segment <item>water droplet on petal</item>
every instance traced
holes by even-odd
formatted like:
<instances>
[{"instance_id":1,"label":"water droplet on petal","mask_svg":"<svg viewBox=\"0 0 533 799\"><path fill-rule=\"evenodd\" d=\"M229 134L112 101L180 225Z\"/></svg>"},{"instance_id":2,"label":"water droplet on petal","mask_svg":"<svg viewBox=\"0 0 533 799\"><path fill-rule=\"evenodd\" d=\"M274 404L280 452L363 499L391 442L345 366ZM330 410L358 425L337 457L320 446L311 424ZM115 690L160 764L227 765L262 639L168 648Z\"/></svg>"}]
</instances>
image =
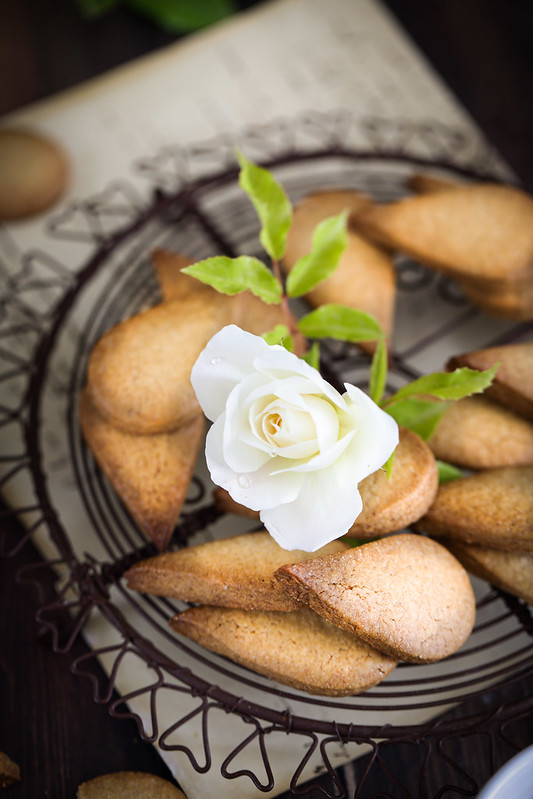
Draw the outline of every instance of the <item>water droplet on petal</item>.
<instances>
[{"instance_id":1,"label":"water droplet on petal","mask_svg":"<svg viewBox=\"0 0 533 799\"><path fill-rule=\"evenodd\" d=\"M248 488L251 484L251 478L246 475L240 475L238 478L238 483L241 488Z\"/></svg>"},{"instance_id":2,"label":"water droplet on petal","mask_svg":"<svg viewBox=\"0 0 533 799\"><path fill-rule=\"evenodd\" d=\"M213 366L219 365L221 363L222 359L218 357L213 357L210 362Z\"/></svg>"}]
</instances>

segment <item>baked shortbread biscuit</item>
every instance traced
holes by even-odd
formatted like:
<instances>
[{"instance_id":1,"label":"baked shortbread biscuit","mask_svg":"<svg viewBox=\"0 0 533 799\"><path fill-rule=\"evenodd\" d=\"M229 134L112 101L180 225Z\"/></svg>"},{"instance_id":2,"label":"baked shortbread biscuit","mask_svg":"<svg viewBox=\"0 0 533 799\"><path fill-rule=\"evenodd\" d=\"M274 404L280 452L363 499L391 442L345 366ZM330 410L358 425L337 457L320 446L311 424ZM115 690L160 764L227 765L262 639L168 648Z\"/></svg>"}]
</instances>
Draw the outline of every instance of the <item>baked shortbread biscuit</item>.
<instances>
[{"instance_id":1,"label":"baked shortbread biscuit","mask_svg":"<svg viewBox=\"0 0 533 799\"><path fill-rule=\"evenodd\" d=\"M410 189L417 194L429 194L458 189L464 184L458 181L432 173L415 173L408 178L407 184Z\"/></svg>"},{"instance_id":2,"label":"baked shortbread biscuit","mask_svg":"<svg viewBox=\"0 0 533 799\"><path fill-rule=\"evenodd\" d=\"M175 430L199 411L199 405L190 381L191 369L201 351L213 334L229 322L227 299L224 295L216 294L216 301L208 300L200 293L185 302L177 301L160 304L119 323L104 334L94 346L89 360L87 378L91 398L99 413L116 427L130 433L145 434L168 432Z\"/></svg>"},{"instance_id":3,"label":"baked shortbread biscuit","mask_svg":"<svg viewBox=\"0 0 533 799\"><path fill-rule=\"evenodd\" d=\"M339 541L332 542L317 552L285 551L265 531L236 536L170 552L139 562L124 574L129 588L145 593L176 598L185 601L206 605L216 605L246 609L288 611L298 608L298 603L287 594L274 576L275 570L285 564L347 549L348 545Z\"/></svg>"},{"instance_id":4,"label":"baked shortbread biscuit","mask_svg":"<svg viewBox=\"0 0 533 799\"><path fill-rule=\"evenodd\" d=\"M524 342L492 347L468 352L454 356L447 362L447 368L452 370L458 367L467 367L480 370L489 369L498 362L499 366L492 384L483 392L488 396L526 418L533 419L533 342Z\"/></svg>"},{"instance_id":5,"label":"baked shortbread biscuit","mask_svg":"<svg viewBox=\"0 0 533 799\"><path fill-rule=\"evenodd\" d=\"M157 249L151 253L151 262L164 302L172 302L177 300L186 301L192 296L198 294L208 296L214 291L211 287L184 273L181 270L193 264L192 260L182 253L177 253L162 249Z\"/></svg>"},{"instance_id":6,"label":"baked shortbread biscuit","mask_svg":"<svg viewBox=\"0 0 533 799\"><path fill-rule=\"evenodd\" d=\"M399 443L394 453L393 465L390 477L381 469L368 476L358 485L363 502L363 509L348 532L348 536L359 538L372 538L392 532L396 532L408 526L424 515L434 500L438 489L438 470L435 458L428 445L414 432L401 426Z\"/></svg>"},{"instance_id":7,"label":"baked shortbread biscuit","mask_svg":"<svg viewBox=\"0 0 533 799\"><path fill-rule=\"evenodd\" d=\"M282 264L285 271L289 272L298 260L310 252L313 232L319 222L346 209L350 211L347 246L334 273L319 285L306 296L310 303L316 307L329 303L339 303L371 314L376 317L387 334L391 333L393 325L395 297L395 273L391 258L381 249L363 238L350 227L351 221L361 210L372 206L368 198L353 192L341 191L325 191L309 195L294 210L293 222L287 238L287 245ZM375 348L374 342L362 342L360 346L366 350Z\"/></svg>"},{"instance_id":8,"label":"baked shortbread biscuit","mask_svg":"<svg viewBox=\"0 0 533 799\"><path fill-rule=\"evenodd\" d=\"M143 772L127 772L123 771L98 776L81 784L77 791L77 799L155 799L187 799L184 793L170 782L158 776Z\"/></svg>"},{"instance_id":9,"label":"baked shortbread biscuit","mask_svg":"<svg viewBox=\"0 0 533 799\"><path fill-rule=\"evenodd\" d=\"M465 544L458 542L449 542L444 540L443 542L470 573L505 591L523 599L528 603L533 605L533 553L509 552L481 546Z\"/></svg>"},{"instance_id":10,"label":"baked shortbread biscuit","mask_svg":"<svg viewBox=\"0 0 533 799\"><path fill-rule=\"evenodd\" d=\"M459 280L460 284L466 297L475 305L489 314L505 318L524 320L533 319L533 277L532 279L505 285L501 284L491 287L485 284L480 285L473 281Z\"/></svg>"},{"instance_id":11,"label":"baked shortbread biscuit","mask_svg":"<svg viewBox=\"0 0 533 799\"><path fill-rule=\"evenodd\" d=\"M363 210L356 220L358 229L385 244L403 252L455 278L470 278L489 283L506 283L533 279L533 199L525 193L515 188L493 184L463 185L451 191L439 191L419 196L408 197L396 202Z\"/></svg>"},{"instance_id":12,"label":"baked shortbread biscuit","mask_svg":"<svg viewBox=\"0 0 533 799\"><path fill-rule=\"evenodd\" d=\"M70 169L67 157L60 146L38 133L23 129L7 128L0 129L0 219L12 220L25 218L44 211L60 198L66 189L69 177Z\"/></svg>"},{"instance_id":13,"label":"baked shortbread biscuit","mask_svg":"<svg viewBox=\"0 0 533 799\"><path fill-rule=\"evenodd\" d=\"M173 617L169 623L177 633L188 637L209 649L274 680L312 694L339 696L361 693L382 681L395 667L396 661L372 648L353 635L337 628L313 612L305 609L284 613L199 606L187 610Z\"/></svg>"},{"instance_id":14,"label":"baked shortbread biscuit","mask_svg":"<svg viewBox=\"0 0 533 799\"><path fill-rule=\"evenodd\" d=\"M527 420L501 405L484 396L472 396L453 402L439 422L428 443L437 458L468 469L477 470L512 465L533 464L533 424Z\"/></svg>"},{"instance_id":15,"label":"baked shortbread biscuit","mask_svg":"<svg viewBox=\"0 0 533 799\"><path fill-rule=\"evenodd\" d=\"M84 392L81 398L79 410L83 435L97 462L121 499L148 538L161 550L167 546L180 514L193 472L198 452L203 441L205 423L203 415L199 414L181 427L171 433L139 436L116 429L100 416L91 402L88 393Z\"/></svg>"},{"instance_id":16,"label":"baked shortbread biscuit","mask_svg":"<svg viewBox=\"0 0 533 799\"><path fill-rule=\"evenodd\" d=\"M441 485L434 503L416 526L433 536L446 538L508 551L533 552L533 465L490 469Z\"/></svg>"},{"instance_id":17,"label":"baked shortbread biscuit","mask_svg":"<svg viewBox=\"0 0 533 799\"><path fill-rule=\"evenodd\" d=\"M346 536L361 538L373 538L403 529L424 515L434 500L438 486L438 471L435 458L427 444L415 433L405 428L400 428L399 443L395 451L392 473L389 479L383 470L379 470L366 478L358 485L363 501L363 509L348 532ZM225 490L219 488L214 491L215 503L220 510L245 516L252 519L259 519L259 514L234 501Z\"/></svg>"},{"instance_id":18,"label":"baked shortbread biscuit","mask_svg":"<svg viewBox=\"0 0 533 799\"><path fill-rule=\"evenodd\" d=\"M432 662L443 658L458 650L470 635L475 620L475 600L468 575L459 562L440 544L422 536L406 533L377 540L338 554L282 567L275 573L289 593L333 624L358 636L373 646L397 659L413 662Z\"/></svg>"}]
</instances>

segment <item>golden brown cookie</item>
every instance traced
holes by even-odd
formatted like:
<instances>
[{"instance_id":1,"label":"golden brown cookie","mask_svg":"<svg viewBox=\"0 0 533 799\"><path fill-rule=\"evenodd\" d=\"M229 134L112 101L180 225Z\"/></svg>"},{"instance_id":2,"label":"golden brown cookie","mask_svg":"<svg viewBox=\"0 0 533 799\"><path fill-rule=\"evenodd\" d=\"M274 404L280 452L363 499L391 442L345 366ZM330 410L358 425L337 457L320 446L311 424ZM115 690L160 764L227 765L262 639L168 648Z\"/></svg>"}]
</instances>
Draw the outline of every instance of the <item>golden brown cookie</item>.
<instances>
[{"instance_id":1,"label":"golden brown cookie","mask_svg":"<svg viewBox=\"0 0 533 799\"><path fill-rule=\"evenodd\" d=\"M433 173L415 173L409 177L407 184L410 190L418 194L431 194L443 191L453 190L459 188L463 185L461 182L440 176Z\"/></svg>"},{"instance_id":2,"label":"golden brown cookie","mask_svg":"<svg viewBox=\"0 0 533 799\"><path fill-rule=\"evenodd\" d=\"M434 500L438 486L438 472L435 458L427 444L415 433L405 428L400 428L400 440L395 452L392 472L389 479L384 470L379 470L366 478L358 485L363 501L363 509L348 532L347 537L366 538L373 538L400 530L413 523L425 513ZM226 491L219 488L214 491L215 503L220 510L259 520L259 514L234 501Z\"/></svg>"},{"instance_id":3,"label":"golden brown cookie","mask_svg":"<svg viewBox=\"0 0 533 799\"><path fill-rule=\"evenodd\" d=\"M475 618L475 600L467 573L457 560L443 547L430 539L415 534L400 534L370 542L342 553L282 567L275 573L289 593L335 625L355 634L373 646L395 658L412 662L429 662L441 659L455 652L469 637Z\"/></svg>"},{"instance_id":4,"label":"golden brown cookie","mask_svg":"<svg viewBox=\"0 0 533 799\"><path fill-rule=\"evenodd\" d=\"M193 295L198 294L209 296L214 292L212 288L191 276L183 273L182 269L191 265L193 261L183 254L157 248L151 255L151 263L157 278L164 302L172 302L177 300L186 301Z\"/></svg>"},{"instance_id":5,"label":"golden brown cookie","mask_svg":"<svg viewBox=\"0 0 533 799\"><path fill-rule=\"evenodd\" d=\"M533 464L533 424L501 405L483 396L472 396L452 403L438 424L428 443L436 457L447 462L472 470L478 470L510 465Z\"/></svg>"},{"instance_id":6,"label":"golden brown cookie","mask_svg":"<svg viewBox=\"0 0 533 799\"><path fill-rule=\"evenodd\" d=\"M459 281L465 295L473 304L490 315L519 320L528 320L533 319L533 279L514 282L509 284L498 284L493 287L486 284L481 285L472 281Z\"/></svg>"},{"instance_id":7,"label":"golden brown cookie","mask_svg":"<svg viewBox=\"0 0 533 799\"><path fill-rule=\"evenodd\" d=\"M143 772L127 772L123 771L102 775L81 784L77 791L77 799L156 799L188 799L182 791L163 778Z\"/></svg>"},{"instance_id":8,"label":"golden brown cookie","mask_svg":"<svg viewBox=\"0 0 533 799\"><path fill-rule=\"evenodd\" d=\"M372 538L400 530L411 524L424 515L434 500L438 487L438 471L435 458L428 445L414 432L401 427L399 443L394 453L393 465L390 477L381 469L368 476L358 485L363 501L363 509L346 535L358 538Z\"/></svg>"},{"instance_id":9,"label":"golden brown cookie","mask_svg":"<svg viewBox=\"0 0 533 799\"><path fill-rule=\"evenodd\" d=\"M216 605L254 610L268 610L287 611L297 609L298 603L288 596L274 576L275 570L284 564L345 550L349 546L339 541L334 541L315 553L283 550L266 532L256 532L215 541L160 555L135 564L124 575L129 588L145 593L176 598L185 601L206 605Z\"/></svg>"},{"instance_id":10,"label":"golden brown cookie","mask_svg":"<svg viewBox=\"0 0 533 799\"><path fill-rule=\"evenodd\" d=\"M514 344L502 345L469 352L454 356L447 362L447 368L451 370L465 366L473 369L486 370L499 363L496 375L491 385L485 390L485 394L505 406L529 419L533 419L533 341Z\"/></svg>"},{"instance_id":11,"label":"golden brown cookie","mask_svg":"<svg viewBox=\"0 0 533 799\"><path fill-rule=\"evenodd\" d=\"M70 172L67 157L60 147L45 137L27 130L5 128L0 130L0 219L21 219L41 212L56 202L66 189Z\"/></svg>"},{"instance_id":12,"label":"golden brown cookie","mask_svg":"<svg viewBox=\"0 0 533 799\"><path fill-rule=\"evenodd\" d=\"M119 496L146 535L161 550L167 546L182 509L204 434L205 423L203 415L199 414L172 433L140 436L126 433L113 427L98 414L91 402L88 393L83 392L80 403L80 421L84 437L96 460Z\"/></svg>"},{"instance_id":13,"label":"golden brown cookie","mask_svg":"<svg viewBox=\"0 0 533 799\"><path fill-rule=\"evenodd\" d=\"M199 407L190 379L191 369L201 351L213 334L228 322L226 297L216 294L216 302L208 301L201 295L191 297L186 303L179 301L160 304L119 323L102 336L93 349L88 363L88 384L92 400L100 414L116 427L135 434L149 434L173 431L198 412Z\"/></svg>"},{"instance_id":14,"label":"golden brown cookie","mask_svg":"<svg viewBox=\"0 0 533 799\"><path fill-rule=\"evenodd\" d=\"M4 752L0 752L0 788L5 788L9 787L20 780L20 770L18 765Z\"/></svg>"},{"instance_id":15,"label":"golden brown cookie","mask_svg":"<svg viewBox=\"0 0 533 799\"><path fill-rule=\"evenodd\" d=\"M435 501L427 513L420 521L417 526L431 535L510 551L533 552L533 466L517 466L491 469L441 485Z\"/></svg>"},{"instance_id":16,"label":"golden brown cookie","mask_svg":"<svg viewBox=\"0 0 533 799\"><path fill-rule=\"evenodd\" d=\"M466 544L459 542L449 542L444 540L443 542L470 573L505 591L523 599L529 604L533 604L533 553L507 552L486 547Z\"/></svg>"},{"instance_id":17,"label":"golden brown cookie","mask_svg":"<svg viewBox=\"0 0 533 799\"><path fill-rule=\"evenodd\" d=\"M379 248L364 239L349 227L347 247L335 272L306 296L309 301L315 307L328 303L338 303L370 313L376 317L387 334L392 332L395 298L395 273L391 258ZM295 208L292 225L288 235L286 251L283 260L284 271L289 272L298 260L310 252L313 232L317 224L326 218L340 213L345 209L350 210L349 225L358 213L372 204L365 196L352 192L330 191L316 193L308 196ZM366 350L373 349L374 343L365 342L360 345Z\"/></svg>"},{"instance_id":18,"label":"golden brown cookie","mask_svg":"<svg viewBox=\"0 0 533 799\"><path fill-rule=\"evenodd\" d=\"M378 652L354 636L333 626L316 614L306 609L284 613L200 606L189 609L171 619L170 624L177 633L191 638L203 646L272 679L312 694L337 696L361 693L384 679L395 667L396 661Z\"/></svg>"},{"instance_id":19,"label":"golden brown cookie","mask_svg":"<svg viewBox=\"0 0 533 799\"><path fill-rule=\"evenodd\" d=\"M358 229L385 244L406 253L455 278L474 278L479 281L507 283L533 278L533 199L519 189L493 184L476 184L458 187L452 191L442 191L406 198L397 202L364 210L356 218Z\"/></svg>"}]
</instances>

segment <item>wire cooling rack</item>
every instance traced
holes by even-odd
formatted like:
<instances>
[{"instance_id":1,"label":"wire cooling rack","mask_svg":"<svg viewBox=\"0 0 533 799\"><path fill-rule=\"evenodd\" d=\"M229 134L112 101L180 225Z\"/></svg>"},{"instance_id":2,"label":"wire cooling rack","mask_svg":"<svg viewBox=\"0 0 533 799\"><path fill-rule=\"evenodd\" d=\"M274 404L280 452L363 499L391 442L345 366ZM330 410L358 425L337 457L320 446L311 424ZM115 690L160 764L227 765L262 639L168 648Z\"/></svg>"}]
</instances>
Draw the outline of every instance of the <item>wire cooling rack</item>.
<instances>
[{"instance_id":1,"label":"wire cooling rack","mask_svg":"<svg viewBox=\"0 0 533 799\"><path fill-rule=\"evenodd\" d=\"M363 695L336 699L307 695L272 682L172 634L167 622L181 604L128 591L120 580L127 567L154 552L99 471L81 438L77 407L93 343L112 325L161 299L149 259L155 248L167 248L200 259L216 253L260 255L256 214L238 186L232 145L220 139L187 149L167 148L133 167L152 186L148 202L130 182L115 183L93 197L72 204L50 219L46 234L50 246L19 252L15 271L3 263L8 279L0 326L0 422L5 443L1 457L0 488L12 514L24 522L25 534L2 541L8 557L33 539L43 551L43 564L25 571L23 578L40 584L43 592L38 621L52 632L54 649L68 654L76 636L83 631L94 644L91 653L73 661L73 670L92 679L95 701L108 703L111 715L135 717L142 737L164 750L182 753L198 773L217 767L225 778L251 781L260 793L276 789L275 760L288 735L301 743L289 786L294 795L305 795L309 772L330 774L331 786L318 788L327 796L348 796L335 770L340 760L367 753L354 796L361 797L381 763L381 753L392 744L415 744L427 748L419 784L429 779L431 758L443 757L452 763L451 795L476 792L467 767L446 754L444 744L458 735L479 733L503 740L510 723L532 712L533 697L501 700L501 693L533 672L533 621L527 605L476 580L477 616L474 632L463 648L444 662L422 666L402 664L383 683ZM502 170L486 147L474 152L460 132L425 123L418 126L369 120L357 131L365 146L350 146L350 117L341 113L333 118L313 114L291 126L282 122L244 132L240 144L246 153L271 167L294 201L321 187L336 186L362 191L383 202L405 195L408 175L424 169L466 179L501 179ZM470 305L453 282L402 256L397 261L398 294L389 389L426 372L441 368L449 355L472 348L533 338L533 324L490 319ZM210 481L200 462L171 545L177 547L245 530L247 522L221 515L212 504ZM352 345L329 343L321 351L328 378L367 386L369 358ZM213 740L222 713L227 736L221 764L214 763ZM40 575L52 564L57 575L56 592L46 596ZM144 677L133 685L126 678L134 662ZM76 268L57 257L58 249L72 253ZM485 711L470 712L471 701L483 696ZM144 699L144 713L131 708ZM105 679L95 664L105 663ZM444 713L457 705L452 717Z\"/></svg>"}]
</instances>

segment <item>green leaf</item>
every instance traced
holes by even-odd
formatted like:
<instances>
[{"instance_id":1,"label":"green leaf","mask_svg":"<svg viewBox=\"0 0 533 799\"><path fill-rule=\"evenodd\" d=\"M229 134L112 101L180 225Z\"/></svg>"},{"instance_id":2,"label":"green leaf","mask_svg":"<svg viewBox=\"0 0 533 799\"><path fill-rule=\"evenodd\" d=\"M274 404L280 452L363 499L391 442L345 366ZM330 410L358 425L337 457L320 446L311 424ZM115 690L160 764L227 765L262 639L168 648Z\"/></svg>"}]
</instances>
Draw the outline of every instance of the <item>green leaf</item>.
<instances>
[{"instance_id":1,"label":"green leaf","mask_svg":"<svg viewBox=\"0 0 533 799\"><path fill-rule=\"evenodd\" d=\"M484 371L473 370L465 367L457 369L452 372L437 372L420 378L404 386L384 403L384 407L396 402L401 399L417 395L428 395L447 400L457 400L475 393L479 393L485 390L492 382L499 364L495 364L491 369Z\"/></svg>"},{"instance_id":2,"label":"green leaf","mask_svg":"<svg viewBox=\"0 0 533 799\"><path fill-rule=\"evenodd\" d=\"M290 297L299 297L309 292L334 272L347 245L347 238L346 223L349 212L345 211L338 215L327 218L318 224L313 233L311 249L310 253L297 261L291 270L286 280L287 292Z\"/></svg>"},{"instance_id":3,"label":"green leaf","mask_svg":"<svg viewBox=\"0 0 533 799\"><path fill-rule=\"evenodd\" d=\"M318 370L320 365L320 350L318 342L314 342L309 349L305 354L303 358L309 365Z\"/></svg>"},{"instance_id":4,"label":"green leaf","mask_svg":"<svg viewBox=\"0 0 533 799\"><path fill-rule=\"evenodd\" d=\"M439 479L439 483L442 484L449 482L453 480L462 478L464 476L462 471L455 466L446 462L437 459L437 463Z\"/></svg>"},{"instance_id":5,"label":"green leaf","mask_svg":"<svg viewBox=\"0 0 533 799\"><path fill-rule=\"evenodd\" d=\"M270 345L280 344L290 351L293 352L293 339L290 333L289 328L285 325L279 324L271 331L267 332L262 335L262 338Z\"/></svg>"},{"instance_id":6,"label":"green leaf","mask_svg":"<svg viewBox=\"0 0 533 799\"><path fill-rule=\"evenodd\" d=\"M386 408L387 412L396 420L399 425L410 429L417 433L422 439L427 441L433 433L440 419L449 407L451 403L428 399L423 399L412 397L400 401L393 405Z\"/></svg>"},{"instance_id":7,"label":"green leaf","mask_svg":"<svg viewBox=\"0 0 533 799\"><path fill-rule=\"evenodd\" d=\"M142 14L164 29L170 32L193 31L223 19L236 11L236 3L232 0L126 0L126 4L138 12Z\"/></svg>"},{"instance_id":8,"label":"green leaf","mask_svg":"<svg viewBox=\"0 0 533 799\"><path fill-rule=\"evenodd\" d=\"M390 479L392 473L393 465L394 461L395 451L393 451L385 463L381 467L385 472L387 476L387 479Z\"/></svg>"},{"instance_id":9,"label":"green leaf","mask_svg":"<svg viewBox=\"0 0 533 799\"><path fill-rule=\"evenodd\" d=\"M361 546L370 542L377 539L360 539L353 537L347 536L343 536L342 541L346 543L351 547L356 547Z\"/></svg>"},{"instance_id":10,"label":"green leaf","mask_svg":"<svg viewBox=\"0 0 533 799\"><path fill-rule=\"evenodd\" d=\"M384 332L379 323L373 316L364 312L335 303L331 303L320 307L301 318L298 324L298 329L308 338L332 338L355 343L362 341L378 340L384 337Z\"/></svg>"},{"instance_id":11,"label":"green leaf","mask_svg":"<svg viewBox=\"0 0 533 799\"><path fill-rule=\"evenodd\" d=\"M248 290L268 304L278 304L281 300L283 290L278 280L260 260L250 256L241 256L237 258L231 258L224 256L215 256L196 263L180 270L184 273L190 275L214 288L221 293L232 295Z\"/></svg>"},{"instance_id":12,"label":"green leaf","mask_svg":"<svg viewBox=\"0 0 533 799\"><path fill-rule=\"evenodd\" d=\"M261 223L260 241L268 254L273 260L279 260L285 252L286 240L292 219L292 207L283 189L269 171L250 162L238 151L237 156L241 168L239 178L239 184L249 196L255 208Z\"/></svg>"},{"instance_id":13,"label":"green leaf","mask_svg":"<svg viewBox=\"0 0 533 799\"><path fill-rule=\"evenodd\" d=\"M378 404L381 400L385 389L388 366L388 354L385 340L381 338L378 341L376 349L373 356L370 369L369 392L371 399Z\"/></svg>"}]
</instances>

